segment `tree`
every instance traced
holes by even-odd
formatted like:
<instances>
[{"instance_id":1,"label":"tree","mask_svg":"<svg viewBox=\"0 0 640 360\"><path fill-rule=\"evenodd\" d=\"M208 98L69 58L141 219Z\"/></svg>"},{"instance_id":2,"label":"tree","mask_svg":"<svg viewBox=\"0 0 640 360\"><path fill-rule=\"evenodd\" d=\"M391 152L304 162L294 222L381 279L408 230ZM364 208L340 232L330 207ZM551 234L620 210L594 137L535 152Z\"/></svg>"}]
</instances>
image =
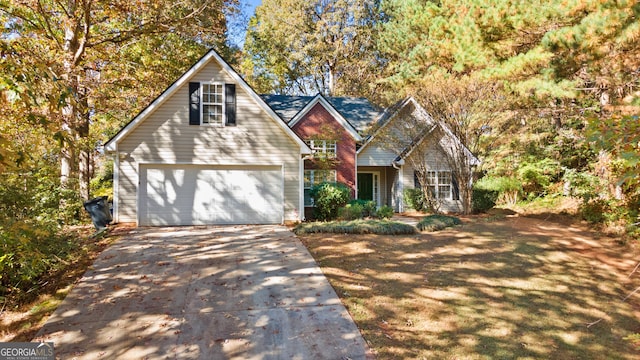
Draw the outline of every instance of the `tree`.
<instances>
[{"instance_id":1,"label":"tree","mask_svg":"<svg viewBox=\"0 0 640 360\"><path fill-rule=\"evenodd\" d=\"M371 91L370 85L380 63L379 58L374 52L375 36L374 26L380 21L379 0L318 0L312 1L290 0L265 0L256 9L255 15L251 18L245 44L245 58L241 68L248 80L258 91L295 94L313 94L318 92L329 96L365 94Z\"/></svg>"},{"instance_id":2,"label":"tree","mask_svg":"<svg viewBox=\"0 0 640 360\"><path fill-rule=\"evenodd\" d=\"M391 85L390 93L407 84L421 82L423 77L435 72L446 73L458 76L473 74L504 81L510 90L537 106L579 98L585 96L598 99L604 94L612 101L616 98L620 100L637 89L637 70L640 66L640 27L637 20L640 13L640 3L633 1L613 1L553 0L544 2L477 0L432 1L422 0L391 0L384 3L383 10L391 19L380 26L379 51L389 62L385 82Z\"/></svg>"},{"instance_id":3,"label":"tree","mask_svg":"<svg viewBox=\"0 0 640 360\"><path fill-rule=\"evenodd\" d=\"M13 106L21 109L15 118L27 118L50 129L59 143L61 183L67 187L73 174L78 174L81 196L88 199L90 192L91 156L96 144L89 137L94 120L113 118L110 114L122 104L127 118L142 103L148 101L150 92L156 94L167 84L163 75L171 72L163 71L156 73L145 72L145 66L161 68L160 64L169 65L183 53L175 45L189 43L191 49L186 49L186 58L193 59L193 49L197 48L201 55L207 47L223 48L225 41L225 12L234 10L236 0L220 0L212 1L192 0L177 2L149 1L142 2L90 0L72 0L62 1L40 0L12 1L2 0L0 4L0 20L5 25L2 33L3 65L8 71L3 73L3 93L8 91L9 103L21 103ZM136 100L132 103L125 93L137 88L145 99L133 95ZM142 86L135 79L149 81ZM167 45L159 39L168 39Z\"/></svg>"}]
</instances>

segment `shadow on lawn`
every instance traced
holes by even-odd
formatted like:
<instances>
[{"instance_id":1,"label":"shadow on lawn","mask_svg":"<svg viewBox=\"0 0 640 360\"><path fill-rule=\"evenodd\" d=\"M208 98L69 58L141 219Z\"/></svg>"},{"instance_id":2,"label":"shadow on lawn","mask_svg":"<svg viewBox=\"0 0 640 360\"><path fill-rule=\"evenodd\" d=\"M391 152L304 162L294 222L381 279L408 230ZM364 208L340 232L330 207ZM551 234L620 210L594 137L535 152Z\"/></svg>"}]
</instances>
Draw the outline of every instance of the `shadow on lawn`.
<instances>
[{"instance_id":1,"label":"shadow on lawn","mask_svg":"<svg viewBox=\"0 0 640 360\"><path fill-rule=\"evenodd\" d=\"M640 273L627 277L639 260L629 250L618 245L607 247L614 239L597 240L598 236L575 225L565 225L531 218L507 217L491 222L476 218L468 219L464 226L440 232L407 237L314 235L302 237L345 303L366 338L381 358L469 358L632 359L640 354L623 337L640 330L640 302L637 295L623 302L623 298L640 285Z\"/></svg>"}]
</instances>

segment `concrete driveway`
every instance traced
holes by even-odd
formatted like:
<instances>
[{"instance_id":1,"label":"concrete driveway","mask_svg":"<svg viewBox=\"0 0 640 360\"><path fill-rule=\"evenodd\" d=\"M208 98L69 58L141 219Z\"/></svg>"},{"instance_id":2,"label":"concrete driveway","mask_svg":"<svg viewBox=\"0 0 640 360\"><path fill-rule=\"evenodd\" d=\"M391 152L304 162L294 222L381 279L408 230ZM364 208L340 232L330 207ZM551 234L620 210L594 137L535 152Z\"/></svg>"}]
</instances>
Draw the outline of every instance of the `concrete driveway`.
<instances>
[{"instance_id":1,"label":"concrete driveway","mask_svg":"<svg viewBox=\"0 0 640 360\"><path fill-rule=\"evenodd\" d=\"M143 228L134 230L104 251L51 317L37 336L36 340L53 341L57 358L67 359L368 359L366 345L357 328L308 251L292 233L282 226L226 226L222 227Z\"/></svg>"}]
</instances>

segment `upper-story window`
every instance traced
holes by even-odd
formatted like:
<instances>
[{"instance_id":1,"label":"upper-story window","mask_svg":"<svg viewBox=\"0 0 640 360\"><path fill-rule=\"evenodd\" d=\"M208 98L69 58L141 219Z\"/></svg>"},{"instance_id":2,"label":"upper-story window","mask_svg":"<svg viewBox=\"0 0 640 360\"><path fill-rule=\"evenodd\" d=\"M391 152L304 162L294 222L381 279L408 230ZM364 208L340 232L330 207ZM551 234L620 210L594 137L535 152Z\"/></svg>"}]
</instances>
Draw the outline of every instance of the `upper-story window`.
<instances>
[{"instance_id":1,"label":"upper-story window","mask_svg":"<svg viewBox=\"0 0 640 360\"><path fill-rule=\"evenodd\" d=\"M307 140L306 143L311 148L314 157L319 158L327 158L332 159L336 157L337 151L337 142L334 140Z\"/></svg>"},{"instance_id":2,"label":"upper-story window","mask_svg":"<svg viewBox=\"0 0 640 360\"><path fill-rule=\"evenodd\" d=\"M189 82L189 125L217 125L236 126L236 91L235 84L209 83Z\"/></svg>"},{"instance_id":3,"label":"upper-story window","mask_svg":"<svg viewBox=\"0 0 640 360\"><path fill-rule=\"evenodd\" d=\"M223 125L224 113L224 88L223 84L214 84L202 83L202 100L201 104L202 108L202 119L201 117L202 124L208 124Z\"/></svg>"}]
</instances>

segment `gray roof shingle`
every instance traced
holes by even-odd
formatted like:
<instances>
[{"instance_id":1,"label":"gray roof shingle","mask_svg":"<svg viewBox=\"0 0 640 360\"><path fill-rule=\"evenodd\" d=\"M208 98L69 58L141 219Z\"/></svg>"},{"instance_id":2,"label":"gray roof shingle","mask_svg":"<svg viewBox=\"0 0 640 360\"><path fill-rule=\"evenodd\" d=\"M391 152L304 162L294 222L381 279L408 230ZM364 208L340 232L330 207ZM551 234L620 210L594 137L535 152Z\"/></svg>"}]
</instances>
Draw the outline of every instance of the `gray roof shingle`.
<instances>
[{"instance_id":1,"label":"gray roof shingle","mask_svg":"<svg viewBox=\"0 0 640 360\"><path fill-rule=\"evenodd\" d=\"M345 97L325 97L338 112L352 125L362 134L366 132L382 114L382 110L376 107L365 98ZM316 96L300 96L278 95L260 95L265 102L285 121L288 122L312 100Z\"/></svg>"}]
</instances>

